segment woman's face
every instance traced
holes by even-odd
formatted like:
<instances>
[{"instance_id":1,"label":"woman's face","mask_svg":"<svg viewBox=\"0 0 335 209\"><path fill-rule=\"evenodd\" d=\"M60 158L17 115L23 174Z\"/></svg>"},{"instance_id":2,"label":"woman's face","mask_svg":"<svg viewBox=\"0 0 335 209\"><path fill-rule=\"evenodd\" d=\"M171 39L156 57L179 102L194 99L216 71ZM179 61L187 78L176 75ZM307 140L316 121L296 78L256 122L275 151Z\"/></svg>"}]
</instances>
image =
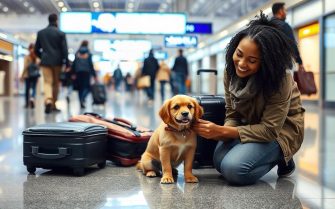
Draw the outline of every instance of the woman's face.
<instances>
[{"instance_id":1,"label":"woman's face","mask_svg":"<svg viewBox=\"0 0 335 209\"><path fill-rule=\"evenodd\" d=\"M244 37L240 42L235 51L233 55L233 60L237 76L241 78L244 78L254 74L259 70L261 62L260 57L260 51L257 44L251 39L248 37Z\"/></svg>"}]
</instances>

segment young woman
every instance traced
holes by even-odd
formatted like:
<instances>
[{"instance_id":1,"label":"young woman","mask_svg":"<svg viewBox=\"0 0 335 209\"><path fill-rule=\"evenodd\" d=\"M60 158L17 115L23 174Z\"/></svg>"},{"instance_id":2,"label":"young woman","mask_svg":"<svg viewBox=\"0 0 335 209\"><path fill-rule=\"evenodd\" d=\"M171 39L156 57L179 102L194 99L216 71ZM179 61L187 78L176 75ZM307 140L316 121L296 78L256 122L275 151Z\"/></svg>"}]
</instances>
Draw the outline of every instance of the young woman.
<instances>
[{"instance_id":1,"label":"young woman","mask_svg":"<svg viewBox=\"0 0 335 209\"><path fill-rule=\"evenodd\" d=\"M299 91L289 71L292 67L294 55L293 47L295 43L291 41L271 22L261 13L260 17L250 22L247 28L241 31L234 36L227 47L226 60L226 68L224 80L226 107L226 115L225 124L221 126L205 120L199 120L194 129L198 134L210 140L219 140L218 144L214 153L214 166L230 184L244 185L253 184L275 166L278 165L277 175L281 177L290 175L296 168L292 157L299 149L303 140L304 130L304 109L301 104Z\"/></svg>"},{"instance_id":2,"label":"young woman","mask_svg":"<svg viewBox=\"0 0 335 209\"><path fill-rule=\"evenodd\" d=\"M24 57L24 68L21 77L21 81L25 81L25 108L29 107L33 108L35 107L36 87L38 79L40 76L38 63L37 58L34 52L34 44L30 44L28 48L29 52L29 54Z\"/></svg>"}]
</instances>

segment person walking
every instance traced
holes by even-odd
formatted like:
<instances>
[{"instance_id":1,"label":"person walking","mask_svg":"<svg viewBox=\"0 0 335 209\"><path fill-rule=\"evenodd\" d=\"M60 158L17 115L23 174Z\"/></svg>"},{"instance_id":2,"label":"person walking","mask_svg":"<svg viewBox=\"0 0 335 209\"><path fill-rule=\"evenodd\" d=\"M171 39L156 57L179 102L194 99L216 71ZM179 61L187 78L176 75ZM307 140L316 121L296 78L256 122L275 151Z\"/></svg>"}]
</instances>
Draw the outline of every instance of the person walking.
<instances>
[{"instance_id":1,"label":"person walking","mask_svg":"<svg viewBox=\"0 0 335 209\"><path fill-rule=\"evenodd\" d=\"M152 48L149 52L149 56L144 60L142 71L142 76L147 75L151 76L150 77L150 86L146 89L148 98L148 103L152 103L154 99L155 87L155 80L156 74L159 68L159 65L157 60L154 56L153 50Z\"/></svg>"},{"instance_id":2,"label":"person walking","mask_svg":"<svg viewBox=\"0 0 335 209\"><path fill-rule=\"evenodd\" d=\"M181 94L186 94L186 85L185 83L188 76L188 65L187 60L183 55L183 51L184 50L180 49L178 51L178 56L176 57L175 62L172 69L172 76L174 93Z\"/></svg>"},{"instance_id":3,"label":"person walking","mask_svg":"<svg viewBox=\"0 0 335 209\"><path fill-rule=\"evenodd\" d=\"M277 2L272 5L272 10L273 16L271 19L271 21L275 22L281 31L287 35L294 43L296 43L296 40L292 29L289 24L285 21L287 12L285 7L285 3L281 2ZM294 58L295 60L298 64L299 65L298 70L306 71L303 65L303 61L302 60L298 49L297 44L295 44L293 45L294 49Z\"/></svg>"},{"instance_id":4,"label":"person walking","mask_svg":"<svg viewBox=\"0 0 335 209\"><path fill-rule=\"evenodd\" d=\"M165 99L165 84L169 82L170 78L170 69L167 64L163 61L162 61L160 65L160 67L157 73L156 79L160 82L160 89L161 99L163 103Z\"/></svg>"},{"instance_id":5,"label":"person walking","mask_svg":"<svg viewBox=\"0 0 335 209\"><path fill-rule=\"evenodd\" d=\"M121 88L123 79L123 75L121 69L120 70L120 65L117 65L117 68L114 70L113 75L113 79L115 87L115 90L119 92L120 90L121 92Z\"/></svg>"},{"instance_id":6,"label":"person walking","mask_svg":"<svg viewBox=\"0 0 335 209\"><path fill-rule=\"evenodd\" d=\"M60 110L56 108L56 102L58 98L59 88L59 80L63 65L65 64L67 69L69 67L68 52L66 38L65 33L64 33L58 29L58 18L56 14L50 14L48 18L49 22L48 26L38 32L36 41L35 46L35 53L41 60L41 69L43 74L44 82L44 91L45 109L45 113L51 113L52 111L59 112Z\"/></svg>"},{"instance_id":7,"label":"person walking","mask_svg":"<svg viewBox=\"0 0 335 209\"><path fill-rule=\"evenodd\" d=\"M259 179L270 171L273 167L278 166L277 173L278 177L288 177L295 171L293 156L301 147L304 136L304 114L305 110L302 106L299 89L289 70L293 67L292 60L294 56L294 43L283 33L277 29L277 25L269 21L262 12L259 17L249 23L247 28L237 33L231 40L227 47L226 54L226 69L224 73L224 81L226 108L225 113L226 117L224 125L219 125L209 121L200 119L194 124L194 131L205 139L218 141L213 157L214 165L229 184L248 185L256 183Z\"/></svg>"},{"instance_id":8,"label":"person walking","mask_svg":"<svg viewBox=\"0 0 335 209\"><path fill-rule=\"evenodd\" d=\"M90 91L91 87L91 77L93 76L95 80L95 82L97 82L97 78L96 73L94 69L92 58L92 54L90 52L88 48L88 44L89 44L87 40L83 40L75 56L74 63L73 61L72 67L72 71L75 75L75 84L78 90L78 94L81 108L85 108L85 102L86 98Z\"/></svg>"},{"instance_id":9,"label":"person walking","mask_svg":"<svg viewBox=\"0 0 335 209\"><path fill-rule=\"evenodd\" d=\"M24 57L24 66L23 71L21 77L21 81L25 81L25 108L29 107L33 108L35 107L36 87L38 79L40 76L39 68L38 64L38 60L35 54L34 49L34 44L31 43L28 48L29 52L29 54Z\"/></svg>"}]
</instances>

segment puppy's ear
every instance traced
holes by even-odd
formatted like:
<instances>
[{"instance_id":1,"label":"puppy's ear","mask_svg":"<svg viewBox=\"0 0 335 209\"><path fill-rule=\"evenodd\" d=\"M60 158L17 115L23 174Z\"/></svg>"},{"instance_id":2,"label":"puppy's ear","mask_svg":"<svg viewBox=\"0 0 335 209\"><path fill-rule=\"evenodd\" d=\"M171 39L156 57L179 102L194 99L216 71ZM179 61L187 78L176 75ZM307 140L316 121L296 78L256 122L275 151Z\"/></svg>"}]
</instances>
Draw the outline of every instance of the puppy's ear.
<instances>
[{"instance_id":1,"label":"puppy's ear","mask_svg":"<svg viewBox=\"0 0 335 209\"><path fill-rule=\"evenodd\" d=\"M202 106L200 106L198 102L194 99L193 98L193 103L195 110L195 120L196 120L200 119L203 115L204 114L204 110L203 110Z\"/></svg>"},{"instance_id":2,"label":"puppy's ear","mask_svg":"<svg viewBox=\"0 0 335 209\"><path fill-rule=\"evenodd\" d=\"M170 99L166 101L165 102L161 108L159 112L159 115L164 122L164 123L169 124L171 119L169 118L171 117L170 110L170 104L171 100Z\"/></svg>"}]
</instances>

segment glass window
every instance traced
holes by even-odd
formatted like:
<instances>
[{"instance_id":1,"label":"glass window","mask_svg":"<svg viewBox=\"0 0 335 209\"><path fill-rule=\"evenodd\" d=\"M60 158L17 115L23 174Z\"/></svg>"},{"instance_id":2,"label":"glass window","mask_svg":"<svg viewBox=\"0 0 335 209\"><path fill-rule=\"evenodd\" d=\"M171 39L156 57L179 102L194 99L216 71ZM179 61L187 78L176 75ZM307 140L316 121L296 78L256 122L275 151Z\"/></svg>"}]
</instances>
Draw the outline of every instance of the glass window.
<instances>
[{"instance_id":1,"label":"glass window","mask_svg":"<svg viewBox=\"0 0 335 209\"><path fill-rule=\"evenodd\" d=\"M328 101L335 101L335 90L334 92L335 86L335 62L334 58L335 52L335 14L328 16L325 20L324 40L325 54L325 100Z\"/></svg>"}]
</instances>

